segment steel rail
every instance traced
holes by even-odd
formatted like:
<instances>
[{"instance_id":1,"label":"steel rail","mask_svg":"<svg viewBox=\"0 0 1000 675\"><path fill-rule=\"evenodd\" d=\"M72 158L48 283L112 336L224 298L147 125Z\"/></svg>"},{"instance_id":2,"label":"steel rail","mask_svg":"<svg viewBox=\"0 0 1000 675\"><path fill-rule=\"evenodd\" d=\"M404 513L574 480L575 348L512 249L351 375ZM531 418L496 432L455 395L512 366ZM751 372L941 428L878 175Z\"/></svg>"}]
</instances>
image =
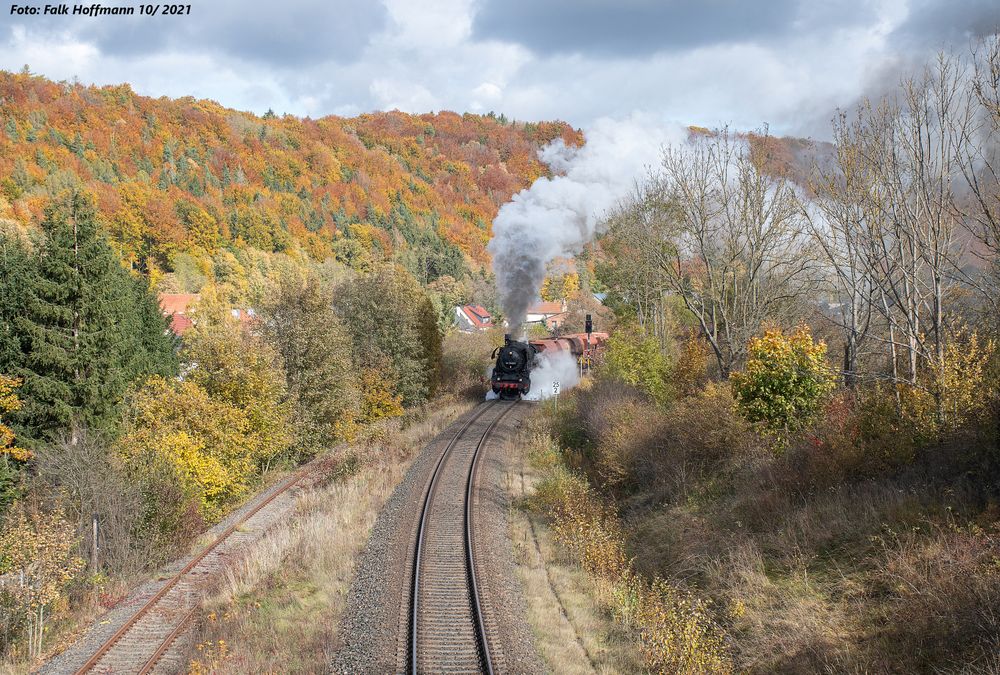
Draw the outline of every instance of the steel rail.
<instances>
[{"instance_id":1,"label":"steel rail","mask_svg":"<svg viewBox=\"0 0 1000 675\"><path fill-rule=\"evenodd\" d=\"M472 424L476 421L488 410L492 408L493 404L486 405L463 425L442 452L434 468L430 483L425 494L418 526L412 576L413 580L411 587L410 638L409 652L410 672L414 674L418 673L418 653L419 595L422 557L425 535L429 520L430 506L434 496L441 470L450 454ZM470 501L475 465L480 451L496 426L510 411L516 405L516 401L492 421L481 437L474 452L470 466L465 494L465 531L464 536L468 578L473 604L473 618L478 646L485 671L492 674L493 670L483 624L478 589L472 562L471 529L471 512Z\"/></svg>"},{"instance_id":2,"label":"steel rail","mask_svg":"<svg viewBox=\"0 0 1000 675\"><path fill-rule=\"evenodd\" d=\"M412 579L410 599L410 647L409 651L410 669L413 674L417 672L418 615L420 576L420 567L423 550L424 537L433 494L444 462L469 427L491 408L491 405L483 404L480 410L470 417L449 442L439 457L433 471L431 479L424 497L417 533L412 575Z\"/></svg>"},{"instance_id":3,"label":"steel rail","mask_svg":"<svg viewBox=\"0 0 1000 675\"><path fill-rule=\"evenodd\" d=\"M485 628L485 622L483 618L478 579L476 574L473 541L473 494L475 477L482 449L491 436L494 429L505 416L517 405L516 399L508 408L492 422L478 442L471 462L467 481L465 503L465 543L467 568L478 641L484 669L488 675L493 675L494 671Z\"/></svg>"},{"instance_id":4,"label":"steel rail","mask_svg":"<svg viewBox=\"0 0 1000 675\"><path fill-rule=\"evenodd\" d=\"M107 639L85 664L75 671L75 675L82 675L93 669L100 661L128 632L141 619L173 589L180 581L185 576L216 548L259 511L310 473L310 471L301 471L286 480L280 487L222 532L213 542L190 561L120 627L111 637ZM175 628L160 645L151 659L143 667L155 665L155 661L159 659L181 632L179 628ZM186 614L181 623L182 628L193 616L194 608Z\"/></svg>"}]
</instances>

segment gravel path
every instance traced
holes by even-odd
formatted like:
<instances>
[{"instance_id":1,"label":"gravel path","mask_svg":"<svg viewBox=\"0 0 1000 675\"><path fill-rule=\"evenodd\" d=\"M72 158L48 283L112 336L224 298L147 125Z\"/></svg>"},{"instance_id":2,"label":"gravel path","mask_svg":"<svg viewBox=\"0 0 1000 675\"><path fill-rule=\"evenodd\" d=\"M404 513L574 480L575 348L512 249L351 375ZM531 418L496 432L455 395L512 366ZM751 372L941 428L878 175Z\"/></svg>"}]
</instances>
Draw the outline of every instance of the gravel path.
<instances>
[{"instance_id":1,"label":"gravel path","mask_svg":"<svg viewBox=\"0 0 1000 675\"><path fill-rule=\"evenodd\" d=\"M521 403L519 409L512 413L512 419L495 433L485 456L480 460L476 508L478 513L476 537L476 556L483 595L484 617L491 643L492 655L496 671L500 673L540 673L546 671L536 651L532 629L527 619L528 609L516 571L516 562L510 538L511 478L520 457L511 442L524 420L532 411L531 404Z\"/></svg>"},{"instance_id":2,"label":"gravel path","mask_svg":"<svg viewBox=\"0 0 1000 675\"><path fill-rule=\"evenodd\" d=\"M406 644L400 645L401 636L405 634L410 575L419 509L433 469L440 454L464 423L481 409L477 407L453 423L421 452L377 519L356 573L331 667L334 673L384 673L405 671ZM487 587L485 603L498 653L498 672L539 672L543 670L534 649L531 631L526 620L526 608L516 576L508 528L509 498L502 479L511 460L505 450L503 441L530 411L530 406L522 405L522 409L511 414L485 449L480 468L479 512L483 517L477 521L477 546L482 548L480 572Z\"/></svg>"}]
</instances>

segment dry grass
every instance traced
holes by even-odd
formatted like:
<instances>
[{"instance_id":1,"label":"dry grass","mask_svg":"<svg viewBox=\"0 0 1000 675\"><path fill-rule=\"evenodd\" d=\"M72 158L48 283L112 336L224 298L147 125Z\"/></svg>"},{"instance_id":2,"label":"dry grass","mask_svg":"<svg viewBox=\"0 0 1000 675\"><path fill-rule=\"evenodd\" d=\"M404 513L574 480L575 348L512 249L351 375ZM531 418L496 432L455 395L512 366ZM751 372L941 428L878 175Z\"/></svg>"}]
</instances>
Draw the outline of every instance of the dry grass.
<instances>
[{"instance_id":1,"label":"dry grass","mask_svg":"<svg viewBox=\"0 0 1000 675\"><path fill-rule=\"evenodd\" d=\"M367 542L367 535L382 507L403 476L413 454L443 429L454 417L468 408L468 404L441 401L405 426L395 423L373 435L363 453L361 465L354 473L302 495L297 506L297 517L278 527L254 545L241 564L230 572L223 587L206 604L190 664L191 672L244 673L326 672L357 559Z\"/></svg>"},{"instance_id":2,"label":"dry grass","mask_svg":"<svg viewBox=\"0 0 1000 675\"><path fill-rule=\"evenodd\" d=\"M723 630L737 673L1000 672L1000 514L987 461L996 436L974 428L922 450L909 440L865 431L890 427L893 406L859 405L842 396L832 401L819 424L786 447L776 448L732 416L724 388L709 389L659 408L605 382L568 404L552 432L571 448L560 453L583 470L623 518L628 553L638 571L648 578L657 576L711 598L710 613ZM634 420L644 420L640 434L633 431Z\"/></svg>"},{"instance_id":3,"label":"dry grass","mask_svg":"<svg viewBox=\"0 0 1000 675\"><path fill-rule=\"evenodd\" d=\"M708 612L708 603L689 589L663 577L644 578L637 574L625 551L625 534L618 516L606 501L600 498L581 476L568 469L562 455L543 428L528 432L519 440L540 476L524 503L528 510L550 526L552 537L568 557L586 573L588 592L631 645L636 655L631 668L666 673L727 673L733 666L719 629Z\"/></svg>"},{"instance_id":4,"label":"dry grass","mask_svg":"<svg viewBox=\"0 0 1000 675\"><path fill-rule=\"evenodd\" d=\"M600 673L637 672L643 668L638 644L626 635L602 606L589 577L555 542L551 531L540 516L530 510L517 508L512 513L511 533L514 544L519 576L528 606L528 618L534 632L540 655L550 671L562 673ZM509 488L516 499L522 500L533 491L540 479L537 468L522 460L520 471L511 477Z\"/></svg>"}]
</instances>

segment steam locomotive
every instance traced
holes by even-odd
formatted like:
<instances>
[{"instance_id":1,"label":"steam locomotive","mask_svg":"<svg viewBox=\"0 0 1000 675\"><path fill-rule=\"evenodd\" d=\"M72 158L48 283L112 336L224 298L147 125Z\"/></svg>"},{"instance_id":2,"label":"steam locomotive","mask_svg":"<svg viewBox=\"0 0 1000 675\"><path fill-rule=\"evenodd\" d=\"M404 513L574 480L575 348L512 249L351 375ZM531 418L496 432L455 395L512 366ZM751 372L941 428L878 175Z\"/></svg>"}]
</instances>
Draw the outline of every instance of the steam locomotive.
<instances>
[{"instance_id":1,"label":"steam locomotive","mask_svg":"<svg viewBox=\"0 0 1000 675\"><path fill-rule=\"evenodd\" d=\"M531 344L514 340L507 333L504 345L495 349L492 355L496 362L491 378L492 391L500 398L506 400L515 400L528 393L530 389L530 370L534 365L536 350Z\"/></svg>"},{"instance_id":2,"label":"steam locomotive","mask_svg":"<svg viewBox=\"0 0 1000 675\"><path fill-rule=\"evenodd\" d=\"M515 400L527 394L531 389L530 372L537 364L537 357L542 354L551 355L558 352L566 352L573 356L580 365L581 373L588 370L594 359L602 353L608 333L593 333L591 317L586 315L586 333L573 334L524 342L513 340L509 334L505 335L505 344L494 350L492 357L497 360L491 376L492 391L500 398L506 400Z\"/></svg>"}]
</instances>

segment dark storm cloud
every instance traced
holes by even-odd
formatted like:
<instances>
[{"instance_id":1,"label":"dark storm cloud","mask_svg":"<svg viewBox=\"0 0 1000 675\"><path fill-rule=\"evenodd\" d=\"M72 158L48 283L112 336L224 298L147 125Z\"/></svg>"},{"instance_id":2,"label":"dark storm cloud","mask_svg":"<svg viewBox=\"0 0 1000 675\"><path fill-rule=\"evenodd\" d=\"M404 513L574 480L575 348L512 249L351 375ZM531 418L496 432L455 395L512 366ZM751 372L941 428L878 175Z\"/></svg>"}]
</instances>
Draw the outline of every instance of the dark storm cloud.
<instances>
[{"instance_id":1,"label":"dark storm cloud","mask_svg":"<svg viewBox=\"0 0 1000 675\"><path fill-rule=\"evenodd\" d=\"M911 49L939 48L945 44L960 47L963 42L995 33L1000 27L1000 3L996 0L959 0L931 2L924 0L918 0L911 3L909 16L892 35L891 39L896 40L904 47Z\"/></svg>"},{"instance_id":2,"label":"dark storm cloud","mask_svg":"<svg viewBox=\"0 0 1000 675\"><path fill-rule=\"evenodd\" d=\"M754 3L743 0L551 0L485 0L474 18L474 31L476 36L520 43L538 53L581 53L589 55L633 56L662 51L676 51L722 43L741 42L766 42L802 29L802 22L825 21L828 26L858 21L869 14L865 3L851 3L850 12L837 11L844 2L823 2L821 12L808 0L776 0Z\"/></svg>"},{"instance_id":3,"label":"dark storm cloud","mask_svg":"<svg viewBox=\"0 0 1000 675\"><path fill-rule=\"evenodd\" d=\"M18 23L29 31L68 32L81 40L94 43L103 54L114 56L150 55L167 50L199 53L210 52L281 67L291 67L326 61L350 62L360 57L371 35L381 30L386 22L386 9L381 3L362 0L286 0L270 5L249 3L244 0L200 0L192 3L191 14L186 16L76 17L30 17L10 25L6 34ZM122 4L105 1L105 5Z\"/></svg>"}]
</instances>

